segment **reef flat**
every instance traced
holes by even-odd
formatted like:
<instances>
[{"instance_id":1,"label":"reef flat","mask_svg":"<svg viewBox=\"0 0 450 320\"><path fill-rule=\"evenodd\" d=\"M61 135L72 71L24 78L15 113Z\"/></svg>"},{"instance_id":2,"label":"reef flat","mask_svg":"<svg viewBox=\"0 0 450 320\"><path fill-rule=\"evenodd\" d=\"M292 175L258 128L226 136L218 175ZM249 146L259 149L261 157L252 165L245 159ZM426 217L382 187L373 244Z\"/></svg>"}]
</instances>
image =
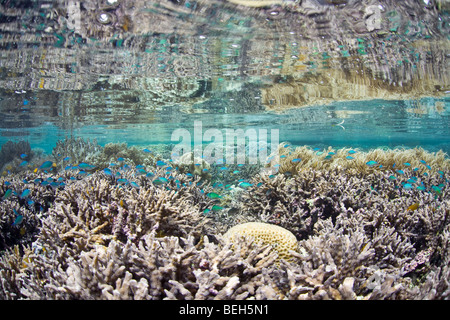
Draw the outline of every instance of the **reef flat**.
<instances>
[{"instance_id":1,"label":"reef flat","mask_svg":"<svg viewBox=\"0 0 450 320\"><path fill-rule=\"evenodd\" d=\"M450 207L449 186L450 160L444 152L432 153L422 149L376 149L370 150L297 147L282 143L263 165L230 165L200 161L196 164L190 154L171 162L169 146L140 148L123 144L98 145L95 141L70 138L57 142L51 156L31 147L26 142L5 144L0 152L0 299L187 299L207 300L270 299L450 299ZM233 233L232 242L226 233Z\"/></svg>"}]
</instances>

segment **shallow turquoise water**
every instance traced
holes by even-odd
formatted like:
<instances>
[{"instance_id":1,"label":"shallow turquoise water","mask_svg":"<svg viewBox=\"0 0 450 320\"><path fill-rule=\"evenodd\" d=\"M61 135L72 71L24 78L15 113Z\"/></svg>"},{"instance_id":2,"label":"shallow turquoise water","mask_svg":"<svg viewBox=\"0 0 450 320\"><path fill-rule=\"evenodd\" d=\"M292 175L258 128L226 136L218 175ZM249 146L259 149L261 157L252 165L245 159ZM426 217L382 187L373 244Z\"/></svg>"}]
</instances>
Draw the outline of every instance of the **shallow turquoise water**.
<instances>
[{"instance_id":1,"label":"shallow turquoise water","mask_svg":"<svg viewBox=\"0 0 450 320\"><path fill-rule=\"evenodd\" d=\"M32 148L40 148L50 153L58 140L62 140L69 136L81 137L85 139L96 139L100 145L125 142L130 146L134 145L143 147L151 145L162 144L172 145L177 144L179 140L172 140L172 133L176 130L182 128L193 134L195 121L202 121L203 133L208 129L215 128L223 132L227 129L266 129L269 133L269 143L271 130L279 130L279 142L288 142L293 145L305 145L322 148L330 146L337 148L350 147L366 150L379 147L388 148L404 147L408 148L421 147L432 152L442 150L450 155L450 98L424 98L419 100L409 101L393 101L381 100L338 102L323 106L314 106L287 111L281 114L270 112L243 114L206 113L198 114L184 114L167 119L167 115L161 114L149 123L144 122L117 124L100 124L90 123L68 130L61 128L58 124L62 117L57 116L36 127L21 127L3 128L0 145L9 140L17 141L24 140L29 142ZM418 103L430 114L416 114L407 110ZM436 102L442 102L446 110L438 113L434 110ZM205 145L212 141L204 140Z\"/></svg>"},{"instance_id":2,"label":"shallow turquoise water","mask_svg":"<svg viewBox=\"0 0 450 320\"><path fill-rule=\"evenodd\" d=\"M92 7L91 2L56 2L33 1L2 4L0 75L0 146L9 141L28 141L32 148L40 148L50 154L57 141L70 137L96 139L100 145L125 142L129 145L173 144L171 136L176 129L193 130L194 121L201 121L204 129L278 130L280 142L317 147L353 147L361 149L407 147L450 153L448 77L446 45L448 41L448 11L440 4L412 2L397 4L382 1L378 7L364 8L358 2L346 1L333 2L313 1L315 13L310 13L301 1L286 1L282 4L258 8L239 6L223 1L202 2L178 1L104 1ZM355 15L357 9L367 14L357 19ZM156 17L160 24L152 24Z\"/></svg>"}]
</instances>

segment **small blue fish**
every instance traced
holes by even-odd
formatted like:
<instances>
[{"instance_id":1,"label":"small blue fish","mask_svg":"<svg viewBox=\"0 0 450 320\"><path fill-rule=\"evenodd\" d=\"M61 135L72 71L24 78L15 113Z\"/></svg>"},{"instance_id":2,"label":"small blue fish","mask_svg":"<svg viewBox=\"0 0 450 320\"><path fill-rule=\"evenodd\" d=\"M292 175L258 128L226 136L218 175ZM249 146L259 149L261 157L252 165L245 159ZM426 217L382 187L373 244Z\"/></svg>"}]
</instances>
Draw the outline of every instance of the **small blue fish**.
<instances>
[{"instance_id":1,"label":"small blue fish","mask_svg":"<svg viewBox=\"0 0 450 320\"><path fill-rule=\"evenodd\" d=\"M426 164L426 161L422 160L418 160L423 164Z\"/></svg>"},{"instance_id":2,"label":"small blue fish","mask_svg":"<svg viewBox=\"0 0 450 320\"><path fill-rule=\"evenodd\" d=\"M29 189L25 189L20 196L21 199L22 197L22 199L26 197L30 194L30 190Z\"/></svg>"},{"instance_id":3,"label":"small blue fish","mask_svg":"<svg viewBox=\"0 0 450 320\"><path fill-rule=\"evenodd\" d=\"M139 190L140 186L135 182L134 181L130 182L130 185L135 188L138 188Z\"/></svg>"},{"instance_id":4,"label":"small blue fish","mask_svg":"<svg viewBox=\"0 0 450 320\"><path fill-rule=\"evenodd\" d=\"M142 175L146 175L147 173L144 169L140 168L142 169L137 170L137 174Z\"/></svg>"},{"instance_id":5,"label":"small blue fish","mask_svg":"<svg viewBox=\"0 0 450 320\"><path fill-rule=\"evenodd\" d=\"M161 185L165 183L163 182L159 179L155 179L154 181L153 179L153 184L156 185Z\"/></svg>"},{"instance_id":6,"label":"small blue fish","mask_svg":"<svg viewBox=\"0 0 450 320\"><path fill-rule=\"evenodd\" d=\"M50 186L53 188L57 188L59 185L60 184L54 181L50 183Z\"/></svg>"},{"instance_id":7,"label":"small blue fish","mask_svg":"<svg viewBox=\"0 0 450 320\"><path fill-rule=\"evenodd\" d=\"M409 167L410 165L411 167L411 164L406 162L405 164L404 162L404 165Z\"/></svg>"},{"instance_id":8,"label":"small blue fish","mask_svg":"<svg viewBox=\"0 0 450 320\"><path fill-rule=\"evenodd\" d=\"M427 169L431 170L431 166L427 164L428 165L425 165Z\"/></svg>"},{"instance_id":9,"label":"small blue fish","mask_svg":"<svg viewBox=\"0 0 450 320\"><path fill-rule=\"evenodd\" d=\"M215 211L219 211L223 209L223 207L217 205L213 205L211 209L211 210Z\"/></svg>"},{"instance_id":10,"label":"small blue fish","mask_svg":"<svg viewBox=\"0 0 450 320\"><path fill-rule=\"evenodd\" d=\"M396 180L397 178L395 176L391 175L389 178L389 180Z\"/></svg>"},{"instance_id":11,"label":"small blue fish","mask_svg":"<svg viewBox=\"0 0 450 320\"><path fill-rule=\"evenodd\" d=\"M160 167L167 165L166 164L164 161L158 160L156 164L159 168Z\"/></svg>"},{"instance_id":12,"label":"small blue fish","mask_svg":"<svg viewBox=\"0 0 450 320\"><path fill-rule=\"evenodd\" d=\"M146 175L146 177L153 177L154 175L154 173L150 172L149 171Z\"/></svg>"},{"instance_id":13,"label":"small blue fish","mask_svg":"<svg viewBox=\"0 0 450 320\"><path fill-rule=\"evenodd\" d=\"M353 150L349 150L348 153L349 154L354 154L357 152Z\"/></svg>"},{"instance_id":14,"label":"small blue fish","mask_svg":"<svg viewBox=\"0 0 450 320\"><path fill-rule=\"evenodd\" d=\"M402 175L404 174L404 171L402 170L397 170L397 174L398 173Z\"/></svg>"},{"instance_id":15,"label":"small blue fish","mask_svg":"<svg viewBox=\"0 0 450 320\"><path fill-rule=\"evenodd\" d=\"M122 184L127 184L128 182L128 180L126 179L120 178L122 179L118 179L117 182L117 183Z\"/></svg>"},{"instance_id":16,"label":"small blue fish","mask_svg":"<svg viewBox=\"0 0 450 320\"><path fill-rule=\"evenodd\" d=\"M51 161L45 161L44 164L43 162L39 168L41 170L46 170L50 168L52 168L53 164L53 162Z\"/></svg>"},{"instance_id":17,"label":"small blue fish","mask_svg":"<svg viewBox=\"0 0 450 320\"><path fill-rule=\"evenodd\" d=\"M160 177L158 178L161 182L165 183L169 182L167 181L169 180L164 177Z\"/></svg>"},{"instance_id":18,"label":"small blue fish","mask_svg":"<svg viewBox=\"0 0 450 320\"><path fill-rule=\"evenodd\" d=\"M116 159L120 162L124 162L126 160L122 157L118 157L120 158Z\"/></svg>"},{"instance_id":19,"label":"small blue fish","mask_svg":"<svg viewBox=\"0 0 450 320\"><path fill-rule=\"evenodd\" d=\"M351 160L355 159L355 158L351 156L347 156L346 159Z\"/></svg>"},{"instance_id":20,"label":"small blue fish","mask_svg":"<svg viewBox=\"0 0 450 320\"><path fill-rule=\"evenodd\" d=\"M228 170L228 168L226 167L221 167L220 170L223 171Z\"/></svg>"},{"instance_id":21,"label":"small blue fish","mask_svg":"<svg viewBox=\"0 0 450 320\"><path fill-rule=\"evenodd\" d=\"M236 170L232 172L234 173L232 174L237 174L241 171L238 170Z\"/></svg>"},{"instance_id":22,"label":"small blue fish","mask_svg":"<svg viewBox=\"0 0 450 320\"><path fill-rule=\"evenodd\" d=\"M25 159L27 156L27 154L22 153L20 156L21 159Z\"/></svg>"},{"instance_id":23,"label":"small blue fish","mask_svg":"<svg viewBox=\"0 0 450 320\"><path fill-rule=\"evenodd\" d=\"M68 161L72 158L68 156L64 158L63 161Z\"/></svg>"},{"instance_id":24,"label":"small blue fish","mask_svg":"<svg viewBox=\"0 0 450 320\"><path fill-rule=\"evenodd\" d=\"M242 182L238 185L243 188L247 188L251 186L252 186L252 184L247 182Z\"/></svg>"},{"instance_id":25,"label":"small blue fish","mask_svg":"<svg viewBox=\"0 0 450 320\"><path fill-rule=\"evenodd\" d=\"M413 187L411 184L407 183L406 182L403 186L404 189L412 189Z\"/></svg>"},{"instance_id":26,"label":"small blue fish","mask_svg":"<svg viewBox=\"0 0 450 320\"><path fill-rule=\"evenodd\" d=\"M417 186L416 189L423 191L424 191L427 189L423 186Z\"/></svg>"},{"instance_id":27,"label":"small blue fish","mask_svg":"<svg viewBox=\"0 0 450 320\"><path fill-rule=\"evenodd\" d=\"M113 174L111 170L112 169L106 168L102 171L107 175L108 175L112 176Z\"/></svg>"},{"instance_id":28,"label":"small blue fish","mask_svg":"<svg viewBox=\"0 0 450 320\"><path fill-rule=\"evenodd\" d=\"M27 165L28 163L29 162L25 160L18 166L22 166L20 167Z\"/></svg>"},{"instance_id":29,"label":"small blue fish","mask_svg":"<svg viewBox=\"0 0 450 320\"><path fill-rule=\"evenodd\" d=\"M23 217L20 213L19 215L15 209L13 209L15 214L16 214L16 217L13 223L13 226L16 226L21 224L23 220Z\"/></svg>"},{"instance_id":30,"label":"small blue fish","mask_svg":"<svg viewBox=\"0 0 450 320\"><path fill-rule=\"evenodd\" d=\"M280 158L286 158L286 155L281 155Z\"/></svg>"},{"instance_id":31,"label":"small blue fish","mask_svg":"<svg viewBox=\"0 0 450 320\"><path fill-rule=\"evenodd\" d=\"M95 167L96 166L85 163L79 163L78 166L78 168L87 170L91 170L95 168Z\"/></svg>"},{"instance_id":32,"label":"small blue fish","mask_svg":"<svg viewBox=\"0 0 450 320\"><path fill-rule=\"evenodd\" d=\"M323 154L325 152L319 151L315 154L319 156Z\"/></svg>"},{"instance_id":33,"label":"small blue fish","mask_svg":"<svg viewBox=\"0 0 450 320\"><path fill-rule=\"evenodd\" d=\"M416 181L412 179L408 179L407 182L407 183L412 184L416 183Z\"/></svg>"},{"instance_id":34,"label":"small blue fish","mask_svg":"<svg viewBox=\"0 0 450 320\"><path fill-rule=\"evenodd\" d=\"M205 194L210 198L213 199L218 199L223 197L218 194L213 192Z\"/></svg>"},{"instance_id":35,"label":"small blue fish","mask_svg":"<svg viewBox=\"0 0 450 320\"><path fill-rule=\"evenodd\" d=\"M377 162L373 160L369 161L365 164L371 167L377 164Z\"/></svg>"},{"instance_id":36,"label":"small blue fish","mask_svg":"<svg viewBox=\"0 0 450 320\"><path fill-rule=\"evenodd\" d=\"M335 155L335 152L329 152L328 155Z\"/></svg>"},{"instance_id":37,"label":"small blue fish","mask_svg":"<svg viewBox=\"0 0 450 320\"><path fill-rule=\"evenodd\" d=\"M152 151L146 148L142 150L146 153L151 153Z\"/></svg>"},{"instance_id":38,"label":"small blue fish","mask_svg":"<svg viewBox=\"0 0 450 320\"><path fill-rule=\"evenodd\" d=\"M297 163L301 161L301 159L299 158L294 159L292 161L293 163Z\"/></svg>"},{"instance_id":39,"label":"small blue fish","mask_svg":"<svg viewBox=\"0 0 450 320\"><path fill-rule=\"evenodd\" d=\"M2 199L4 200L9 198L13 193L11 189L8 189L5 193Z\"/></svg>"}]
</instances>

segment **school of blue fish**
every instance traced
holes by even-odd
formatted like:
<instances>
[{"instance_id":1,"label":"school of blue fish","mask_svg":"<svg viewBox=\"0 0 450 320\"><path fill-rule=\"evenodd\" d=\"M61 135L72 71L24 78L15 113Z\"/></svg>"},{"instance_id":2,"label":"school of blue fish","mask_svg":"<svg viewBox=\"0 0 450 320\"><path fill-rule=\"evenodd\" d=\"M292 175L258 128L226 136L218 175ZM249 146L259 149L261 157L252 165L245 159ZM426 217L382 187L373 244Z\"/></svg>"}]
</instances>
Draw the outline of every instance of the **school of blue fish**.
<instances>
[{"instance_id":1,"label":"school of blue fish","mask_svg":"<svg viewBox=\"0 0 450 320\"><path fill-rule=\"evenodd\" d=\"M39 185L47 188L64 189L67 184L84 178L96 172L100 172L119 188L131 188L140 189L142 181L149 181L156 187L176 191L181 188L197 183L200 187L205 181L196 182L194 174L187 172L183 174L191 180L187 182L180 182L173 173L179 173L179 168L170 161L157 160L154 167L146 167L141 164L133 166L126 164L124 158L118 157L117 162L112 162L105 168L98 168L91 164L83 162L76 164L70 164L70 157L65 157L64 177L58 176L58 171L54 162L47 160L34 168L33 172L41 175L31 181L24 179L20 189L12 187L6 176L2 186L3 192L0 196L0 201L17 201L19 205L19 210L14 209L15 220L11 222L13 226L19 226L25 218L20 212L20 207L25 207L33 212L45 210L46 206L41 204L33 195L29 187L30 184ZM221 203L225 194L236 187L246 190L261 187L263 183L253 184L250 177L243 178L240 174L244 164L237 165L241 170L233 170L237 167L224 164L224 159L219 159L210 169L204 168L202 172L210 172L214 175L208 183L215 191L204 194L211 200L211 206L204 210L205 215L227 209ZM392 173L386 182L395 184L395 189L410 190L433 193L436 197L442 194L443 190L449 186L448 175L441 170L436 171L442 183L435 185L425 185L419 175L428 176L428 172L420 169L432 170L431 166L424 160L419 160L423 168L412 167L410 163L402 163L404 169L397 169L395 163L391 169ZM367 167L375 169L384 168L383 164L374 160L370 160L365 163ZM231 183L223 184L219 178L223 173L236 178ZM349 150L345 160L352 161L357 151ZM326 161L334 156L336 152L328 152L322 160ZM277 175L276 171L280 164L272 165L276 172L268 176L271 180ZM321 156L325 153L318 148L314 148L315 156ZM290 161L295 164L301 164L302 159L296 158ZM151 150L145 148L141 152L152 154ZM28 158L26 154L21 154L20 159ZM135 179L125 178L130 176L130 171ZM287 158L283 154L280 159ZM273 159L269 158L268 163Z\"/></svg>"}]
</instances>

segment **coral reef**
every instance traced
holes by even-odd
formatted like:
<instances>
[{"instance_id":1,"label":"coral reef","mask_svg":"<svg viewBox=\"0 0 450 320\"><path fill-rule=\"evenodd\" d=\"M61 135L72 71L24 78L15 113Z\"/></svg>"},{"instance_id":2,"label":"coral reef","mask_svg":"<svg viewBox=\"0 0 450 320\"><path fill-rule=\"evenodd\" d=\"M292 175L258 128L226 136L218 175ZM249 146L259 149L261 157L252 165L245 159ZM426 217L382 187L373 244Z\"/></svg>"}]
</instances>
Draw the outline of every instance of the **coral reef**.
<instances>
[{"instance_id":1,"label":"coral reef","mask_svg":"<svg viewBox=\"0 0 450 320\"><path fill-rule=\"evenodd\" d=\"M277 299L450 299L449 270L450 248L450 200L448 196L448 157L442 153L428 153L423 150L373 150L369 152L348 149L328 150L325 156L305 147L294 149L280 147L280 164L278 173L269 173L263 168L244 184L235 181L237 186L221 187L216 165L210 165L211 180L204 178L200 172L190 172L154 155L150 158L137 148L135 160L95 167L87 173L81 168L34 170L28 169L0 178L0 299L196 299L200 300ZM110 159L129 149L126 145L109 145ZM346 165L347 155L352 155L353 165ZM68 143L81 146L85 142L74 140ZM149 161L138 165L134 161ZM303 160L291 162L299 156ZM103 150L96 155L106 155Z\"/></svg>"},{"instance_id":2,"label":"coral reef","mask_svg":"<svg viewBox=\"0 0 450 320\"><path fill-rule=\"evenodd\" d=\"M209 171L210 167L211 167L209 163L203 159L195 158L194 152L189 152L182 155L175 163L181 173L189 173L194 175L198 175L207 180L211 179L211 175Z\"/></svg>"},{"instance_id":3,"label":"coral reef","mask_svg":"<svg viewBox=\"0 0 450 320\"><path fill-rule=\"evenodd\" d=\"M82 138L67 137L63 140L57 141L56 145L52 151L52 155L56 164L59 168L63 168L70 164L77 165L80 163L92 163L97 156L103 151L103 148L98 144L96 140L91 141L88 139L86 140Z\"/></svg>"},{"instance_id":4,"label":"coral reef","mask_svg":"<svg viewBox=\"0 0 450 320\"><path fill-rule=\"evenodd\" d=\"M12 141L8 141L3 144L0 150L0 171L4 176L7 171L14 172L20 171L18 169L23 161L28 161L32 159L34 154L31 150L29 142L25 141L14 142Z\"/></svg>"},{"instance_id":5,"label":"coral reef","mask_svg":"<svg viewBox=\"0 0 450 320\"><path fill-rule=\"evenodd\" d=\"M67 137L63 140L59 140L51 152L56 165L60 169L70 166L77 166L81 163L86 163L98 169L103 169L116 162L120 159L119 163L131 165L139 165L137 164L152 166L155 164L157 156L151 152L144 152L136 146L128 146L127 143L108 143L103 147L98 144L96 140L91 141L80 138Z\"/></svg>"},{"instance_id":6,"label":"coral reef","mask_svg":"<svg viewBox=\"0 0 450 320\"><path fill-rule=\"evenodd\" d=\"M298 147L294 149L288 143L281 143L278 147L276 154L271 155L266 166L269 167L276 165L279 173L286 173L295 174L303 170L315 169L318 170L327 170L334 167L341 167L355 174L359 174L370 173L374 171L394 171L408 169L414 169L415 173L433 172L450 170L450 160L445 152L439 151L434 153L428 152L422 148L404 149L390 149L384 150L380 148L370 150L366 152L360 151L356 149L347 148L335 149L331 147L322 150L312 149L306 146ZM373 161L373 164L369 163L369 161Z\"/></svg>"}]
</instances>

